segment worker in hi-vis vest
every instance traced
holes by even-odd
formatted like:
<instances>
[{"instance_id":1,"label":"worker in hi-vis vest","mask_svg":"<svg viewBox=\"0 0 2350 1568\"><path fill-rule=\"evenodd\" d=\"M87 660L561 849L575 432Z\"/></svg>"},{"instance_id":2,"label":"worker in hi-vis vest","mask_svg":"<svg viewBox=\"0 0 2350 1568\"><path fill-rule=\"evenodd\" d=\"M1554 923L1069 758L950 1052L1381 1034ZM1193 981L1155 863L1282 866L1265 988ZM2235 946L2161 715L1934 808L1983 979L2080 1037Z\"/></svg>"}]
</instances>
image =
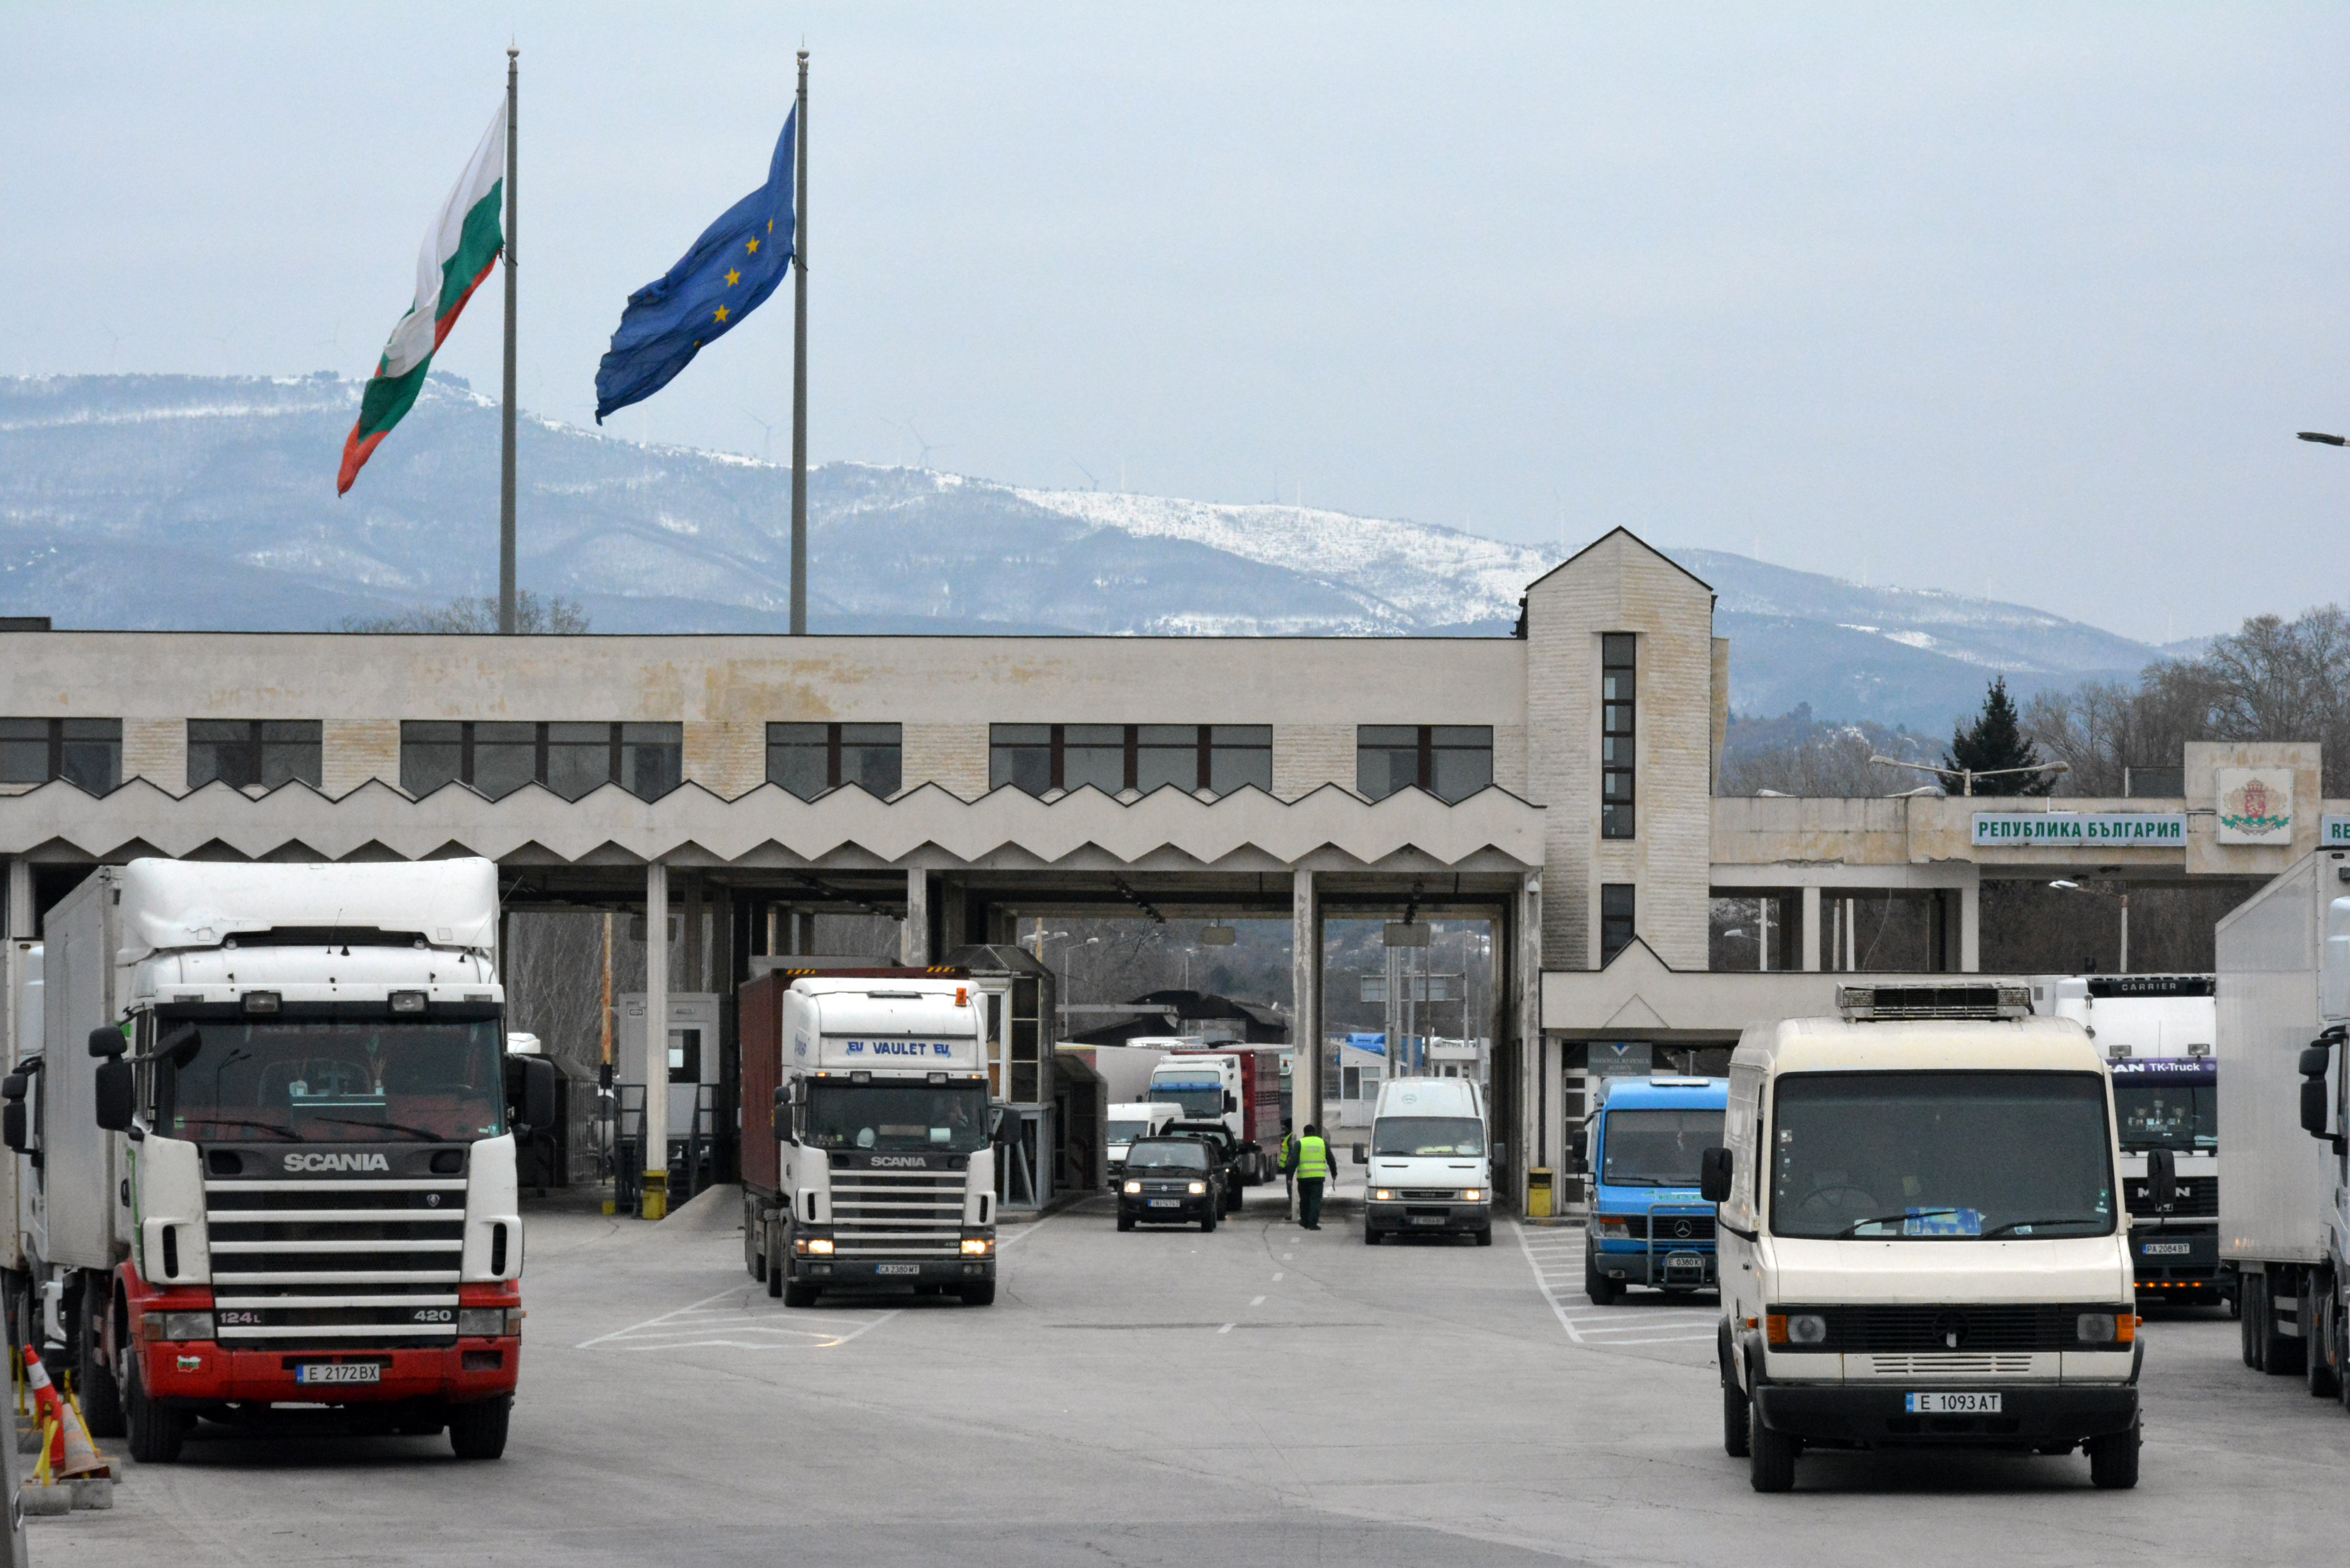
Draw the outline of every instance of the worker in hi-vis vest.
<instances>
[{"instance_id":1,"label":"worker in hi-vis vest","mask_svg":"<svg viewBox=\"0 0 2350 1568\"><path fill-rule=\"evenodd\" d=\"M1301 1228L1318 1231L1325 1184L1336 1174L1329 1147L1315 1124L1307 1124L1297 1142L1296 1177Z\"/></svg>"},{"instance_id":2,"label":"worker in hi-vis vest","mask_svg":"<svg viewBox=\"0 0 2350 1568\"><path fill-rule=\"evenodd\" d=\"M1296 1138L1293 1131L1293 1120L1284 1117L1278 1153L1277 1168L1285 1178L1285 1203L1293 1209L1295 1196Z\"/></svg>"}]
</instances>

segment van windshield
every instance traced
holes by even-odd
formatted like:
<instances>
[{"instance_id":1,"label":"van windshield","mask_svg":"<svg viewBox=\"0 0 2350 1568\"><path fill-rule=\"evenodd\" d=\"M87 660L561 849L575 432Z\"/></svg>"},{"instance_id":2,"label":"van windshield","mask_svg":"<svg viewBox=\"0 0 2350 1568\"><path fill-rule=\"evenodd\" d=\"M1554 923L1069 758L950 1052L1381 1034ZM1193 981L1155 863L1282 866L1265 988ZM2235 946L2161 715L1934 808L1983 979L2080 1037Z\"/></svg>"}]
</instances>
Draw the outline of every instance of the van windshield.
<instances>
[{"instance_id":1,"label":"van windshield","mask_svg":"<svg viewBox=\"0 0 2350 1568\"><path fill-rule=\"evenodd\" d=\"M1605 1112L1602 1137L1602 1184L1617 1186L1664 1188L1695 1188L1698 1184L1702 1153L1722 1142L1724 1114L1721 1109L1627 1109Z\"/></svg>"},{"instance_id":2,"label":"van windshield","mask_svg":"<svg viewBox=\"0 0 2350 1568\"><path fill-rule=\"evenodd\" d=\"M1145 1135L1149 1129L1147 1122L1139 1120L1116 1120L1107 1123L1107 1137L1109 1142L1115 1144L1129 1143L1135 1138Z\"/></svg>"},{"instance_id":3,"label":"van windshield","mask_svg":"<svg viewBox=\"0 0 2350 1568\"><path fill-rule=\"evenodd\" d=\"M1482 1157L1484 1150L1483 1126L1476 1117L1409 1116L1381 1116L1374 1127L1373 1151L1377 1155L1401 1158L1424 1157Z\"/></svg>"},{"instance_id":4,"label":"van windshield","mask_svg":"<svg viewBox=\"0 0 2350 1568\"><path fill-rule=\"evenodd\" d=\"M1949 1071L1788 1075L1778 1081L1773 1131L1771 1224L1774 1234L1792 1237L1949 1240L2109 1235L2116 1227L2104 1079L2089 1073Z\"/></svg>"}]
</instances>

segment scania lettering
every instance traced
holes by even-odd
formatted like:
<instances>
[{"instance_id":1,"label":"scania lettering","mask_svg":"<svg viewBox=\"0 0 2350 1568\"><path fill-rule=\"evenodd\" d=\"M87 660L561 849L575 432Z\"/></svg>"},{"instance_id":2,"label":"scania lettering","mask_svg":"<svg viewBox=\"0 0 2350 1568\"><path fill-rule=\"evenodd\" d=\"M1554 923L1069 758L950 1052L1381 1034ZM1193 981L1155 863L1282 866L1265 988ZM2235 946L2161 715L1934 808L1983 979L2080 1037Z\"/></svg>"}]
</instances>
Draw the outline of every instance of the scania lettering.
<instances>
[{"instance_id":1,"label":"scania lettering","mask_svg":"<svg viewBox=\"0 0 2350 1568\"><path fill-rule=\"evenodd\" d=\"M447 1435L460 1458L494 1459L503 1452L519 1368L524 1231L517 1210L515 1130L553 1120L552 1064L505 1054L495 867L482 858L383 864L232 864L141 859L96 871L46 917L44 1053L1 1081L7 1142L32 1158L28 1264L55 1302L89 1425L100 1435L128 1435L131 1457L148 1463L176 1459L194 1417L253 1413L274 1405L338 1406L362 1429Z\"/></svg>"},{"instance_id":2,"label":"scania lettering","mask_svg":"<svg viewBox=\"0 0 2350 1568\"><path fill-rule=\"evenodd\" d=\"M2134 1487L2139 1453L2139 1367L2128 1221L2121 1208L2111 1085L2104 1056L2076 1022L2031 1016L2028 984L1840 987L1841 1016L1750 1024L1731 1060L1724 1143L1701 1157L1700 1192L1717 1207L1722 1317L1717 1335L1726 1451L1747 1459L1756 1491L1787 1490L1805 1449L1960 1445L2053 1455L2085 1448L2096 1487ZM2152 1181L2169 1182L2168 1151L2154 1153Z\"/></svg>"},{"instance_id":3,"label":"scania lettering","mask_svg":"<svg viewBox=\"0 0 2350 1568\"><path fill-rule=\"evenodd\" d=\"M959 971L833 968L781 970L759 976L741 988L745 1266L789 1307L810 1307L827 1287L910 1286L918 1293L953 1293L971 1305L989 1305L996 1293L994 1138L1013 1130L990 1106L984 1064L985 1000Z\"/></svg>"}]
</instances>

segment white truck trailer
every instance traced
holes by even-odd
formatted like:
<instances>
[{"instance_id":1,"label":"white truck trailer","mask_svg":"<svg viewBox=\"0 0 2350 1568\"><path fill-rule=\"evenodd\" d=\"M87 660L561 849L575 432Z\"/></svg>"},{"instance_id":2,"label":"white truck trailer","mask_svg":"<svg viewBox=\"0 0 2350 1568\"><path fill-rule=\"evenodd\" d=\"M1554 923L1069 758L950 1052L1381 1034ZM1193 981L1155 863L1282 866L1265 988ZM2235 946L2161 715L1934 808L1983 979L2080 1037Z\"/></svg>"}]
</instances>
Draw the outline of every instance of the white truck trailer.
<instances>
[{"instance_id":1,"label":"white truck trailer","mask_svg":"<svg viewBox=\"0 0 2350 1568\"><path fill-rule=\"evenodd\" d=\"M194 1417L244 1415L273 1405L341 1406L356 1428L423 1435L446 1429L460 1458L502 1454L519 1366L523 1229L517 1208L514 1126L552 1120L552 1064L504 1054L495 867L484 859L360 865L229 864L144 859L97 870L48 912L44 933L44 1048L0 1082L5 1142L30 1158L26 1262L58 1324L93 1430L127 1437L136 1459L174 1459Z\"/></svg>"},{"instance_id":2,"label":"white truck trailer","mask_svg":"<svg viewBox=\"0 0 2350 1568\"><path fill-rule=\"evenodd\" d=\"M824 1290L910 1287L918 1293L957 1294L966 1305L990 1305L995 1297L997 1204L994 1148L1017 1125L990 1109L985 1065L985 1006L968 976L951 970L779 970L751 980L740 991L745 1265L790 1307L812 1306Z\"/></svg>"},{"instance_id":3,"label":"white truck trailer","mask_svg":"<svg viewBox=\"0 0 2350 1568\"><path fill-rule=\"evenodd\" d=\"M2285 871L2220 922L2216 929L2220 1137L2230 1152L2229 1179L2220 1190L2220 1236L2222 1265L2237 1272L2243 1361L2271 1374L2301 1376L2313 1396L2342 1395L2350 1347L2345 1347L2345 1231L2349 1231L2350 1108L2344 1035L2350 1020L2350 852L2320 850Z\"/></svg>"}]
</instances>

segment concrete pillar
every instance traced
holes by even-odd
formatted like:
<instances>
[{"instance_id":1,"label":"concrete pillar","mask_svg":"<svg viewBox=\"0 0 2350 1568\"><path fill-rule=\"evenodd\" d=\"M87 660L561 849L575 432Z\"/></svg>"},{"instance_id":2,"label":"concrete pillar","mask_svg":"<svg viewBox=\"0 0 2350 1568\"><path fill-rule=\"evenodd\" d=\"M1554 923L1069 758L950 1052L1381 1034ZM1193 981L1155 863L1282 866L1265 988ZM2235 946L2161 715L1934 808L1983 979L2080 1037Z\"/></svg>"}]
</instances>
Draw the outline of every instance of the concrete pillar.
<instances>
[{"instance_id":1,"label":"concrete pillar","mask_svg":"<svg viewBox=\"0 0 2350 1568\"><path fill-rule=\"evenodd\" d=\"M1544 1078L1553 1053L1545 1049L1541 1010L1542 922L1542 873L1535 871L1524 875L1519 895L1515 953L1511 966L1516 1005L1514 1023L1520 1071L1516 1095L1520 1127L1512 1133L1519 1146L1509 1152L1508 1169L1515 1175L1510 1198L1522 1216L1525 1210L1526 1189L1525 1172L1539 1162L1543 1141L1536 1119L1555 1098L1556 1077Z\"/></svg>"},{"instance_id":2,"label":"concrete pillar","mask_svg":"<svg viewBox=\"0 0 2350 1568\"><path fill-rule=\"evenodd\" d=\"M647 963L644 1078L645 1119L641 1164L644 1168L642 1218L660 1220L667 1215L668 1127L669 886L667 866L657 859L647 864L645 937Z\"/></svg>"},{"instance_id":3,"label":"concrete pillar","mask_svg":"<svg viewBox=\"0 0 2350 1568\"><path fill-rule=\"evenodd\" d=\"M1961 885L1960 891L1960 961L1961 972L1973 973L1981 971L1980 903L1981 884L1979 877Z\"/></svg>"},{"instance_id":4,"label":"concrete pillar","mask_svg":"<svg viewBox=\"0 0 2350 1568\"><path fill-rule=\"evenodd\" d=\"M1308 1123L1319 1125L1323 1122L1321 995L1322 978L1321 928L1312 870L1300 867L1293 871L1293 1000L1291 1033L1295 1054L1292 1080L1292 1119L1298 1132Z\"/></svg>"},{"instance_id":5,"label":"concrete pillar","mask_svg":"<svg viewBox=\"0 0 2350 1568\"><path fill-rule=\"evenodd\" d=\"M1806 886L1801 889L1801 968L1806 971L1821 971L1821 889L1815 886Z\"/></svg>"},{"instance_id":6,"label":"concrete pillar","mask_svg":"<svg viewBox=\"0 0 2350 1568\"><path fill-rule=\"evenodd\" d=\"M36 935L32 866L30 860L19 857L7 859L5 888L5 936L11 939L30 939Z\"/></svg>"},{"instance_id":7,"label":"concrete pillar","mask_svg":"<svg viewBox=\"0 0 2350 1568\"><path fill-rule=\"evenodd\" d=\"M703 919L706 908L703 879L698 872L685 871L679 876L680 918L683 987L687 992L702 992L713 989L708 982Z\"/></svg>"},{"instance_id":8,"label":"concrete pillar","mask_svg":"<svg viewBox=\"0 0 2350 1568\"><path fill-rule=\"evenodd\" d=\"M900 963L909 966L925 966L931 962L929 949L929 898L928 872L920 868L910 868L906 872L907 912L901 926Z\"/></svg>"}]
</instances>

